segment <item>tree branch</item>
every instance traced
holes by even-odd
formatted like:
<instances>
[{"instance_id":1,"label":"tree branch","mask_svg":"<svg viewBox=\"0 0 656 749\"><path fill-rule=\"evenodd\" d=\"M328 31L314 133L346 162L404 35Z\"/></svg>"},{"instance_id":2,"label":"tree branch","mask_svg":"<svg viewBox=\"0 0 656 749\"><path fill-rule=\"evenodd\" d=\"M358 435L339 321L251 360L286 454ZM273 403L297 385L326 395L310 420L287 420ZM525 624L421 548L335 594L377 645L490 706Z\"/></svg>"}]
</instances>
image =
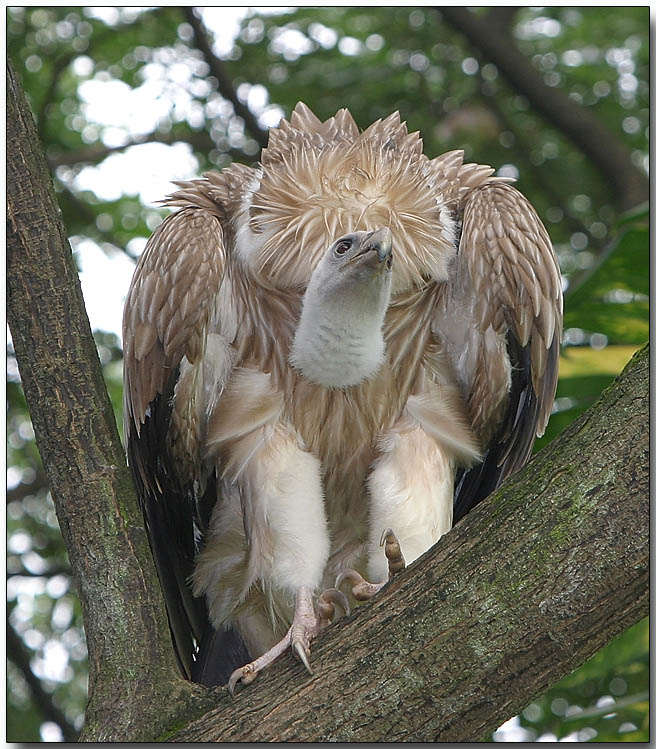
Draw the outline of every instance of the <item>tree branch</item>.
<instances>
[{"instance_id":1,"label":"tree branch","mask_svg":"<svg viewBox=\"0 0 656 749\"><path fill-rule=\"evenodd\" d=\"M497 28L503 28L510 34L512 30L512 25L519 10L519 6L493 6L489 8L487 19Z\"/></svg>"},{"instance_id":2,"label":"tree branch","mask_svg":"<svg viewBox=\"0 0 656 749\"><path fill-rule=\"evenodd\" d=\"M496 23L494 13L490 12L481 17L462 7L442 7L436 9L449 24L465 36L470 43L481 51L483 55L495 65L510 84L530 102L532 106L554 126L559 129L587 156L591 159L604 176L615 193L615 200L620 210L626 210L648 199L648 179L632 162L629 150L594 114L574 101L558 88L547 86L539 73L517 47L509 27L504 23Z\"/></svg>"},{"instance_id":3,"label":"tree branch","mask_svg":"<svg viewBox=\"0 0 656 749\"><path fill-rule=\"evenodd\" d=\"M205 131L183 136L173 133L153 133L143 138L136 138L121 146L106 146L101 142L95 143L86 148L48 155L48 163L52 169L62 166L72 166L80 164L98 164L112 154L122 152L131 147L151 143L161 143L169 145L180 142L187 143L195 150L205 153L219 147ZM234 161L248 162L253 159L239 149L232 148L223 152L229 154Z\"/></svg>"},{"instance_id":4,"label":"tree branch","mask_svg":"<svg viewBox=\"0 0 656 749\"><path fill-rule=\"evenodd\" d=\"M193 30L195 45L202 53L210 69L211 74L217 79L221 95L232 103L236 114L243 119L246 129L262 148L266 147L268 139L268 132L261 128L255 117L247 106L240 101L229 75L223 63L212 51L207 32L204 25L191 6L184 6L182 10L184 17L191 26Z\"/></svg>"}]
</instances>

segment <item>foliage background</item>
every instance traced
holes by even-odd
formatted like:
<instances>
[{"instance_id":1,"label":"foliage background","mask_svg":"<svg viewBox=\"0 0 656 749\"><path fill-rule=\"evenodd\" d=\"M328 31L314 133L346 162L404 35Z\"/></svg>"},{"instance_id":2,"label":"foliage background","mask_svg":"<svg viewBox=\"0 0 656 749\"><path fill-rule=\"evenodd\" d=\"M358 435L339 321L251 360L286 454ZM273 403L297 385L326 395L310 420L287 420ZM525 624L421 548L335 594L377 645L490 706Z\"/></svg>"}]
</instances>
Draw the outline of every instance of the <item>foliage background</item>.
<instances>
[{"instance_id":1,"label":"foliage background","mask_svg":"<svg viewBox=\"0 0 656 749\"><path fill-rule=\"evenodd\" d=\"M169 188L152 195L142 186L163 170L171 181L239 161L253 164L270 126L302 99L323 119L346 105L362 127L398 109L411 130L421 130L427 155L463 147L467 159L494 165L500 173L513 177L541 214L556 246L567 289L561 375L554 414L537 450L594 401L648 336L648 215L645 206L626 206L598 169L572 142L569 133L555 127L448 23L438 10L424 7L267 9L266 13L245 10L237 38L216 45L229 20L222 9L203 9L201 27L189 8L115 8L15 7L7 10L7 51L25 87L51 167L63 216L80 267L103 251L113 265L131 267L164 212L154 204ZM82 724L86 693L86 653L80 612L20 385L20 378L9 342L7 398L8 478L7 531L8 741L73 740ZM613 141L623 144L630 167L643 176L648 165L648 113L649 16L647 7L561 8L514 8L501 19L514 44L548 87L558 89L605 124ZM643 741L648 739L648 627L645 619L493 734L492 740L573 739L603 741ZM121 422L121 353L119 336L109 327L94 331L117 418ZM144 100L149 112L121 124L98 113L97 100L128 92ZM112 304L121 309L128 281L112 291ZM496 12L491 9L477 9L478 17Z\"/></svg>"}]
</instances>

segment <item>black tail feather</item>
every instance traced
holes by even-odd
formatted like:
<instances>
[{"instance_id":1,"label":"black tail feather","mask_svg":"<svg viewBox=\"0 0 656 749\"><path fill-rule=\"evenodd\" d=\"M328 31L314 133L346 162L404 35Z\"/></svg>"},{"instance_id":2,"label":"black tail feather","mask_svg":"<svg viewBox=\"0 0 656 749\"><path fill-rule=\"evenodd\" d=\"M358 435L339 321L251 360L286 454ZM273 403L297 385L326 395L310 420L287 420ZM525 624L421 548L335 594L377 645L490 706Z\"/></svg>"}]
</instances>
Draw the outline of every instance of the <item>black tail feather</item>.
<instances>
[{"instance_id":1,"label":"black tail feather","mask_svg":"<svg viewBox=\"0 0 656 749\"><path fill-rule=\"evenodd\" d=\"M535 438L539 415L539 402L532 384L530 352L530 342L525 346L521 346L510 330L507 334L507 344L512 368L510 392L505 417L493 438L482 462L467 470L461 469L456 476L454 499L454 525L487 496L500 486L504 479L516 470L522 467L530 455Z\"/></svg>"},{"instance_id":2,"label":"black tail feather","mask_svg":"<svg viewBox=\"0 0 656 749\"><path fill-rule=\"evenodd\" d=\"M248 663L251 659L242 639L234 629L217 631L209 627L201 641L197 657L192 666L191 675L192 681L199 683L208 687L225 685L234 670Z\"/></svg>"}]
</instances>

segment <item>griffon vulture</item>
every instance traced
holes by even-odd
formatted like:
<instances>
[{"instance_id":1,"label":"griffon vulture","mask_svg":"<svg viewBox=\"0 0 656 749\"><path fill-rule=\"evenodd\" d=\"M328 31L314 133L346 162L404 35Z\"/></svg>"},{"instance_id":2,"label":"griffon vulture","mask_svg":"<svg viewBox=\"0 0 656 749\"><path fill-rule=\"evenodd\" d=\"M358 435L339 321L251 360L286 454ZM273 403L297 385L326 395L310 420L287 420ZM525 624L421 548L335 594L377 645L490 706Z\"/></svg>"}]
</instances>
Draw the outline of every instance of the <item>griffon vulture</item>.
<instances>
[{"instance_id":1,"label":"griffon vulture","mask_svg":"<svg viewBox=\"0 0 656 749\"><path fill-rule=\"evenodd\" d=\"M417 133L409 133L396 113L360 132L347 109L322 122L301 103L289 118L272 129L258 169L238 164L185 183L164 202L177 209L154 231L136 268L124 310L125 418L128 455L166 602L177 656L184 675L205 684L245 683L290 646L308 666L310 638L347 600L331 586L351 581L356 598L370 597L394 572L426 551L464 514L526 461L536 436L544 431L554 398L562 323L561 279L548 234L528 200L489 167L463 163L463 153L455 150L429 160Z\"/></svg>"}]
</instances>

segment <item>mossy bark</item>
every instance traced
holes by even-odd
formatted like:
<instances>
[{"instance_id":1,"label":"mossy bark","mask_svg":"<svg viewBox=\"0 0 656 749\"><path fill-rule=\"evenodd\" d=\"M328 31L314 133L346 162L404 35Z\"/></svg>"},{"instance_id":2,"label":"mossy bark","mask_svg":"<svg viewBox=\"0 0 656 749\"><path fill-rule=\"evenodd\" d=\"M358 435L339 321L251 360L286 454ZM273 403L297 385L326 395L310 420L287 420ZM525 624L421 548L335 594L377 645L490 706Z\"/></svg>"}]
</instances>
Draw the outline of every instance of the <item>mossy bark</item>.
<instances>
[{"instance_id":1,"label":"mossy bark","mask_svg":"<svg viewBox=\"0 0 656 749\"><path fill-rule=\"evenodd\" d=\"M82 738L97 741L264 741L463 741L478 740L648 612L648 350L641 351L597 404L368 604L320 635L313 647L314 678L287 654L234 699L223 689L208 690L181 680L177 673L164 608L140 513L130 481L85 311L77 275L27 103L10 66L7 77L8 133L8 316L26 397L82 603L90 658L90 702Z\"/></svg>"}]
</instances>

